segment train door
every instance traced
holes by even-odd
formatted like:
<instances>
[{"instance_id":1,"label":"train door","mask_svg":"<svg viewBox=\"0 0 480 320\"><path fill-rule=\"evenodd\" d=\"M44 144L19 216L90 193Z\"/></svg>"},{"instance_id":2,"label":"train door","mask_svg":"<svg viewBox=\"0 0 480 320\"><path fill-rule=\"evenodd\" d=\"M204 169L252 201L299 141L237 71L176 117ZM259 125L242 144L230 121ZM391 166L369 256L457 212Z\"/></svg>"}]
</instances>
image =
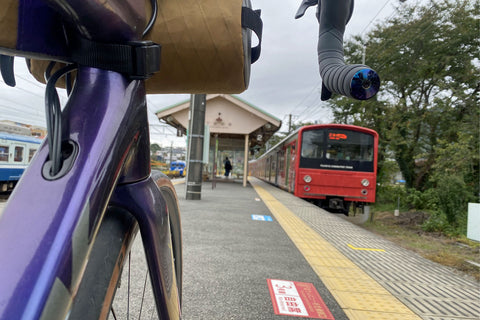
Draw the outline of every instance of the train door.
<instances>
[{"instance_id":1,"label":"train door","mask_svg":"<svg viewBox=\"0 0 480 320\"><path fill-rule=\"evenodd\" d=\"M274 165L274 160L273 156L269 156L268 159L268 176L267 178L269 182L272 182L272 173Z\"/></svg>"},{"instance_id":2,"label":"train door","mask_svg":"<svg viewBox=\"0 0 480 320\"><path fill-rule=\"evenodd\" d=\"M277 166L277 154L273 154L271 157L271 166L270 181L276 184L277 178L276 170Z\"/></svg>"},{"instance_id":3,"label":"train door","mask_svg":"<svg viewBox=\"0 0 480 320\"><path fill-rule=\"evenodd\" d=\"M24 170L27 163L26 153L26 149L27 145L25 144L14 142L8 146L8 163L10 168L7 171L6 176L2 177L2 180L9 181L8 188L13 188L15 182L19 180Z\"/></svg>"},{"instance_id":4,"label":"train door","mask_svg":"<svg viewBox=\"0 0 480 320\"><path fill-rule=\"evenodd\" d=\"M288 188L290 192L295 193L295 189L296 167L296 142L290 146L289 151L287 156L288 156L290 163L288 173L289 179L289 183Z\"/></svg>"},{"instance_id":5,"label":"train door","mask_svg":"<svg viewBox=\"0 0 480 320\"><path fill-rule=\"evenodd\" d=\"M278 183L281 187L285 187L286 186L285 177L286 177L285 170L286 167L285 162L285 149L281 149L279 153L278 174Z\"/></svg>"},{"instance_id":6,"label":"train door","mask_svg":"<svg viewBox=\"0 0 480 320\"><path fill-rule=\"evenodd\" d=\"M275 164L276 162L275 169L274 173L275 175L275 179L274 184L277 185L278 185L279 169L279 153L278 151L275 155Z\"/></svg>"},{"instance_id":7,"label":"train door","mask_svg":"<svg viewBox=\"0 0 480 320\"><path fill-rule=\"evenodd\" d=\"M285 181L285 185L287 189L288 190L290 191L289 185L290 183L290 172L289 174L291 163L291 159L290 155L291 151L291 147L289 145L286 150L286 165L285 174L286 172Z\"/></svg>"},{"instance_id":8,"label":"train door","mask_svg":"<svg viewBox=\"0 0 480 320\"><path fill-rule=\"evenodd\" d=\"M265 171L265 179L269 181L270 179L269 175L270 173L270 159L269 156L266 160Z\"/></svg>"}]
</instances>

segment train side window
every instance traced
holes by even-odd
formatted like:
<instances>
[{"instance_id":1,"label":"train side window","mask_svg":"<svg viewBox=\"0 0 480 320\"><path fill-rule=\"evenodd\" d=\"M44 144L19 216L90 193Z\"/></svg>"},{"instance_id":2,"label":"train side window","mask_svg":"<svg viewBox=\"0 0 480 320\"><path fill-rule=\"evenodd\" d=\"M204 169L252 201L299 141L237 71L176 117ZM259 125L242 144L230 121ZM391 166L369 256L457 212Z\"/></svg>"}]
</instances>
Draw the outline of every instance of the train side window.
<instances>
[{"instance_id":1,"label":"train side window","mask_svg":"<svg viewBox=\"0 0 480 320\"><path fill-rule=\"evenodd\" d=\"M9 154L9 147L7 146L1 146L0 144L0 162L8 162Z\"/></svg>"},{"instance_id":2,"label":"train side window","mask_svg":"<svg viewBox=\"0 0 480 320\"><path fill-rule=\"evenodd\" d=\"M32 159L34 155L37 150L38 149L29 149L29 157L28 161L29 163Z\"/></svg>"},{"instance_id":3,"label":"train side window","mask_svg":"<svg viewBox=\"0 0 480 320\"><path fill-rule=\"evenodd\" d=\"M22 162L23 160L23 154L24 148L22 147L16 146L14 150L14 162Z\"/></svg>"}]
</instances>

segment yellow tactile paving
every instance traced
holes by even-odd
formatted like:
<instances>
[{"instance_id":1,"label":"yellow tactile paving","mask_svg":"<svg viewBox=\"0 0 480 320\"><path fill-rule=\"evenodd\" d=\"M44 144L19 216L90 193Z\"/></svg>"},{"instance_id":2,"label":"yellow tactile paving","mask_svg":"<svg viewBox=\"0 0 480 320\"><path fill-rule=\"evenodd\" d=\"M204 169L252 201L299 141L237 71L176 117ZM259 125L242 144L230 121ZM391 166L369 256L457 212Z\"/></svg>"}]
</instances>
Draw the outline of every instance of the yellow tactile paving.
<instances>
[{"instance_id":1,"label":"yellow tactile paving","mask_svg":"<svg viewBox=\"0 0 480 320\"><path fill-rule=\"evenodd\" d=\"M185 183L185 179L172 179L171 181L173 185L175 185Z\"/></svg>"},{"instance_id":2,"label":"yellow tactile paving","mask_svg":"<svg viewBox=\"0 0 480 320\"><path fill-rule=\"evenodd\" d=\"M405 320L422 319L380 285L306 224L262 187L254 178L250 182L276 219L321 279L350 319L387 319L391 320L400 319Z\"/></svg>"},{"instance_id":3,"label":"yellow tactile paving","mask_svg":"<svg viewBox=\"0 0 480 320\"><path fill-rule=\"evenodd\" d=\"M353 311L351 310L344 310L346 314L350 320L366 320L364 319L373 320L386 320L384 319L393 320L416 320L420 318L417 315L413 314L398 314L392 313L378 312L358 310Z\"/></svg>"}]
</instances>

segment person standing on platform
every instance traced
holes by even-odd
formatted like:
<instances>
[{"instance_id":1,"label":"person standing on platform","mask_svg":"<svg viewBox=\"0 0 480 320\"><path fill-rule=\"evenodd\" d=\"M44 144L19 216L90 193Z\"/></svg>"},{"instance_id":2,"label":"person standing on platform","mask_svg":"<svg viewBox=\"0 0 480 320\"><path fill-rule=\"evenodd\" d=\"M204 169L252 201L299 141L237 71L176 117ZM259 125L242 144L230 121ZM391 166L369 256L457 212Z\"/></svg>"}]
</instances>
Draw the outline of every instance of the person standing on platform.
<instances>
[{"instance_id":1,"label":"person standing on platform","mask_svg":"<svg viewBox=\"0 0 480 320\"><path fill-rule=\"evenodd\" d=\"M231 169L232 171L232 166L230 161L227 156L225 160L225 177L229 178L227 177L229 176Z\"/></svg>"}]
</instances>

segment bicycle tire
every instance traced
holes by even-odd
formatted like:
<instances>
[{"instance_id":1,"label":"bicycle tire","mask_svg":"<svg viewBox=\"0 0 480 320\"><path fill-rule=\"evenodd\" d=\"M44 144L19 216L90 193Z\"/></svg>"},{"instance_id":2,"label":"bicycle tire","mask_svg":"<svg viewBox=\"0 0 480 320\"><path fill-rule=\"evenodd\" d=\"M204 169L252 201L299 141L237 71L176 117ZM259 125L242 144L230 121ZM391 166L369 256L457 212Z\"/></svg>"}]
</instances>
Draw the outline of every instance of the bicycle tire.
<instances>
[{"instance_id":1,"label":"bicycle tire","mask_svg":"<svg viewBox=\"0 0 480 320\"><path fill-rule=\"evenodd\" d=\"M131 214L119 208L109 207L102 222L91 252L89 261L87 265L80 285L77 294L74 299L69 319L107 319L113 299L115 295L118 281L120 278L125 260L135 237L138 232L138 224Z\"/></svg>"},{"instance_id":2,"label":"bicycle tire","mask_svg":"<svg viewBox=\"0 0 480 320\"><path fill-rule=\"evenodd\" d=\"M138 232L138 225L134 217L126 210L110 206L107 210L94 243L87 266L76 296L73 303L69 319L108 319L121 275L132 245ZM169 213L172 248L175 265L176 278L179 298L181 304L182 266L181 231L178 204L174 188L169 179L162 172L152 172L152 177L166 201Z\"/></svg>"},{"instance_id":3,"label":"bicycle tire","mask_svg":"<svg viewBox=\"0 0 480 320\"><path fill-rule=\"evenodd\" d=\"M180 306L181 308L182 302L183 267L183 252L182 245L181 222L177 196L174 188L169 177L160 171L152 170L152 178L159 188L167 204L169 215L171 236L176 277Z\"/></svg>"}]
</instances>

